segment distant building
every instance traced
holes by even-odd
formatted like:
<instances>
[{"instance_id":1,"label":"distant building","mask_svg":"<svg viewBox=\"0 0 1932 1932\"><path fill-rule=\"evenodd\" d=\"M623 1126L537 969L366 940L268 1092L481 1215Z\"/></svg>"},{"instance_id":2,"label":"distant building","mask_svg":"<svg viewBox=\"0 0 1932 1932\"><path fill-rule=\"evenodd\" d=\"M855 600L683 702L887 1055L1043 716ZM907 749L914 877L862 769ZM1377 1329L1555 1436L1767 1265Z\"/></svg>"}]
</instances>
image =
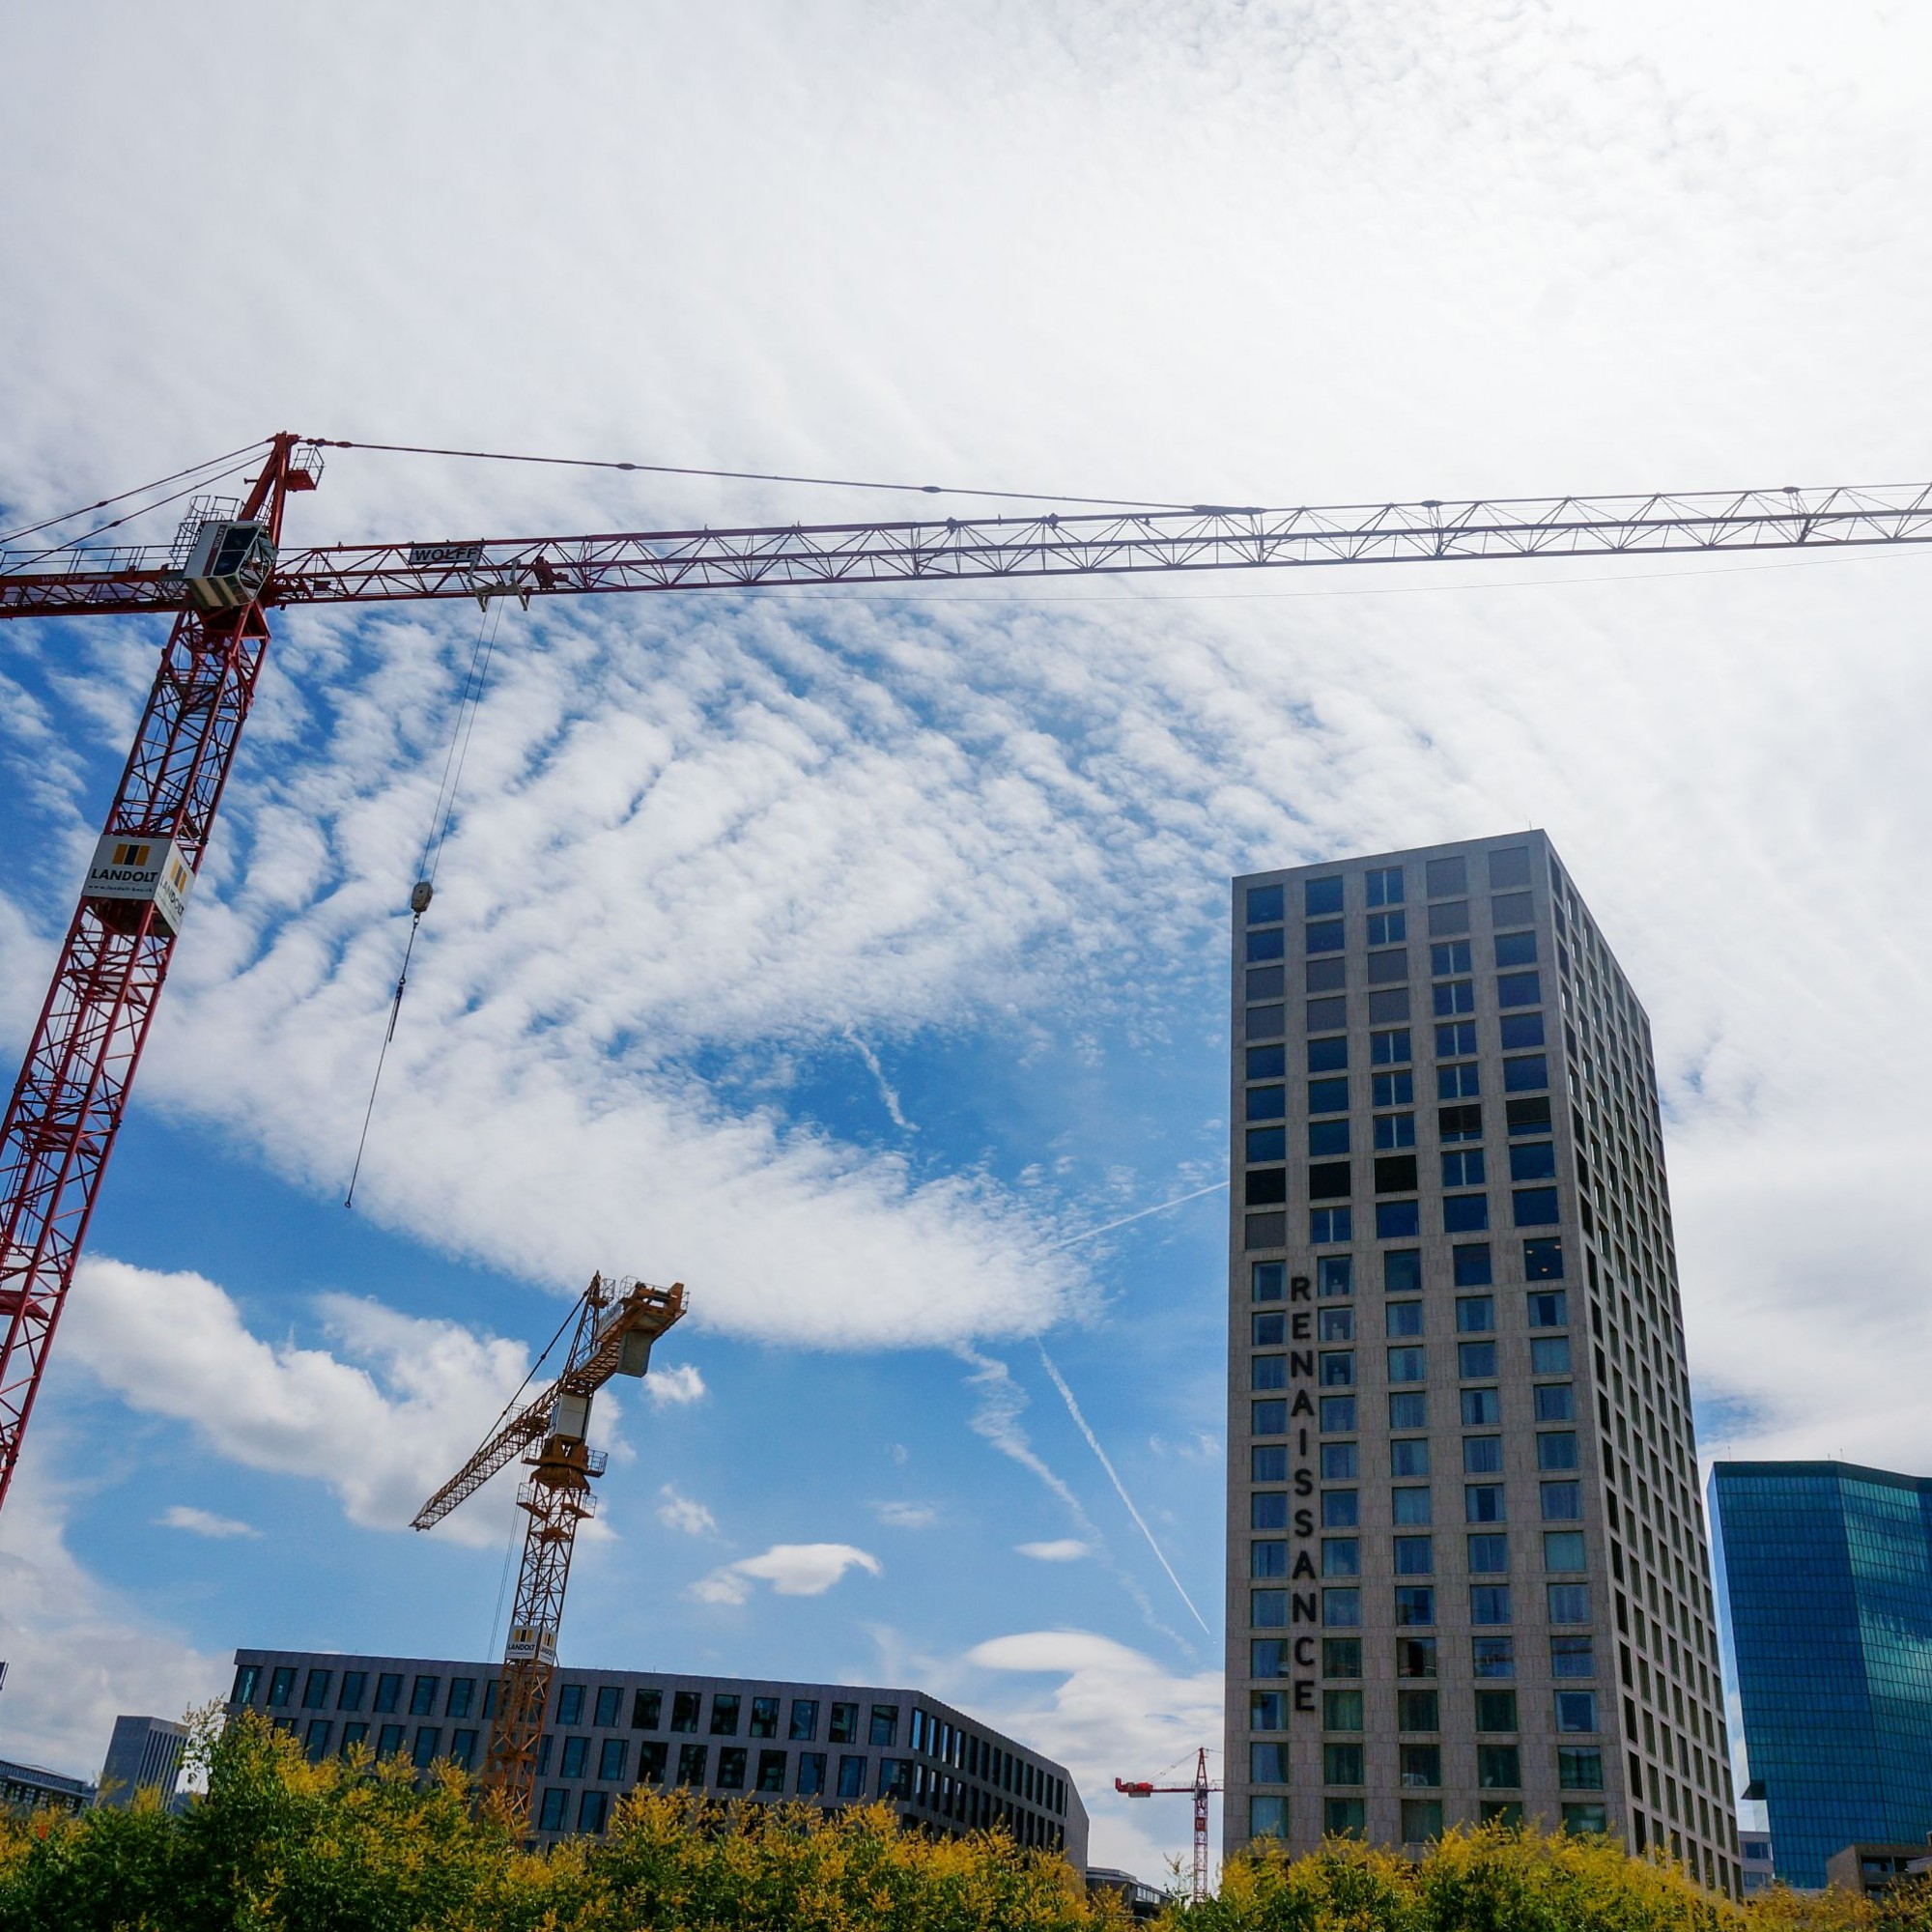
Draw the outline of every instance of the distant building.
<instances>
[{"instance_id":1,"label":"distant building","mask_svg":"<svg viewBox=\"0 0 1932 1932\"><path fill-rule=\"evenodd\" d=\"M83 1780L36 1767L0 1760L0 1807L17 1812L48 1808L75 1812L85 1809L96 1798L96 1787Z\"/></svg>"},{"instance_id":2,"label":"distant building","mask_svg":"<svg viewBox=\"0 0 1932 1932\"><path fill-rule=\"evenodd\" d=\"M638 1785L692 1788L719 1801L801 1800L827 1807L884 1801L908 1822L950 1836L1002 1823L1020 1844L1055 1849L1084 1870L1088 1840L1088 1815L1066 1770L965 1714L915 1690L599 1669L558 1668L539 1750L533 1828L543 1837L605 1830L612 1803ZM480 1770L497 1694L498 1665L453 1661L241 1649L228 1712L255 1708L299 1739L312 1761L365 1744L382 1756L405 1754L421 1769L444 1757L469 1770Z\"/></svg>"},{"instance_id":3,"label":"distant building","mask_svg":"<svg viewBox=\"0 0 1932 1932\"><path fill-rule=\"evenodd\" d=\"M1764 1799L1780 1879L1797 1889L1825 1887L1828 1861L1844 1847L1878 1842L1924 1847L1932 1823L1932 1481L1832 1461L1716 1463L1709 1485L1724 1635L1741 1704L1751 1793Z\"/></svg>"},{"instance_id":4,"label":"distant building","mask_svg":"<svg viewBox=\"0 0 1932 1932\"><path fill-rule=\"evenodd\" d=\"M1148 1922L1158 1917L1167 1903L1167 1894L1124 1870L1114 1868L1090 1868L1084 1873L1088 1892L1107 1891L1117 1896L1136 1923Z\"/></svg>"},{"instance_id":5,"label":"distant building","mask_svg":"<svg viewBox=\"0 0 1932 1932\"><path fill-rule=\"evenodd\" d=\"M1710 1887L1736 1895L1741 1877L1650 1022L1547 836L1530 832L1259 873L1234 880L1226 1850L1275 1837L1305 1853L1329 1831L1414 1846L1458 1824L1530 1822L1667 1852Z\"/></svg>"},{"instance_id":6,"label":"distant building","mask_svg":"<svg viewBox=\"0 0 1932 1932\"><path fill-rule=\"evenodd\" d=\"M1772 1839L1769 1833L1740 1828L1739 1836L1743 1877L1743 1890L1747 1896L1769 1889L1776 1880Z\"/></svg>"},{"instance_id":7,"label":"distant building","mask_svg":"<svg viewBox=\"0 0 1932 1932\"><path fill-rule=\"evenodd\" d=\"M128 1806L140 1790L155 1790L165 1808L175 1798L186 1735L185 1725L156 1717L119 1716L116 1719L100 1779L100 1804Z\"/></svg>"},{"instance_id":8,"label":"distant building","mask_svg":"<svg viewBox=\"0 0 1932 1932\"><path fill-rule=\"evenodd\" d=\"M1857 1843L1841 1848L1827 1861L1828 1883L1833 1889L1860 1891L1872 1898L1905 1882L1925 1877L1932 1869L1932 1845L1922 1841L1915 1843Z\"/></svg>"}]
</instances>

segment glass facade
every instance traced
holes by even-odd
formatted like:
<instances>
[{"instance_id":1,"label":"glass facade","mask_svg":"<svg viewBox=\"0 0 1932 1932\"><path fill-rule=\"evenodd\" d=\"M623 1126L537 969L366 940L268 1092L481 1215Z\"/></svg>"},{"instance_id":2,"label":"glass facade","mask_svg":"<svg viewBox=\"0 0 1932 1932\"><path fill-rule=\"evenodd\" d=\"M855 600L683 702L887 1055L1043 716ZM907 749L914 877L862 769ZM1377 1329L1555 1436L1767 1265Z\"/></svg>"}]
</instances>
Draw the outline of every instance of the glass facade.
<instances>
[{"instance_id":1,"label":"glass facade","mask_svg":"<svg viewBox=\"0 0 1932 1932\"><path fill-rule=\"evenodd\" d=\"M1779 1878L1798 1888L1823 1888L1831 1856L1855 1841L1921 1842L1932 1828L1932 1482L1834 1462L1717 1463L1710 1488L1728 1667L1739 1693L1752 1788L1766 1802Z\"/></svg>"}]
</instances>

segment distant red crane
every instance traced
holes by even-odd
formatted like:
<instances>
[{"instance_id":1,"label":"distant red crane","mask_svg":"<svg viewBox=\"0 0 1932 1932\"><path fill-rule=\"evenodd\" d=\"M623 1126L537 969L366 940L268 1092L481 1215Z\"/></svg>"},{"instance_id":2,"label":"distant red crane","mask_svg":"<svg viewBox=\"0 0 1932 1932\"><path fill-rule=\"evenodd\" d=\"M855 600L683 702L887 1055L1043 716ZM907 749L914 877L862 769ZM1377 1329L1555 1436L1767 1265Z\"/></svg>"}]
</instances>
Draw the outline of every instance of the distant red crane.
<instances>
[{"instance_id":1,"label":"distant red crane","mask_svg":"<svg viewBox=\"0 0 1932 1932\"><path fill-rule=\"evenodd\" d=\"M1195 1777L1188 1785L1165 1785L1148 1781L1115 1780L1115 1790L1130 1798L1146 1798L1154 1795L1191 1795L1193 1799L1193 1835L1192 1902L1198 1905L1207 1902L1208 1892L1208 1795L1223 1788L1221 1782L1208 1779L1206 1747L1197 1751Z\"/></svg>"},{"instance_id":2,"label":"distant red crane","mask_svg":"<svg viewBox=\"0 0 1932 1932\"><path fill-rule=\"evenodd\" d=\"M282 433L227 456L261 462L241 501L197 501L172 547L66 545L0 555L0 619L150 613L175 620L0 1128L0 1503L11 1485L47 1356L265 659L271 611L346 603L620 592L753 592L800 585L874 585L1244 568L1806 549L1932 542L1932 485L1394 503L1273 509L1204 504L1177 508L497 539L415 540L284 548L286 497L317 489L325 448L357 446Z\"/></svg>"}]
</instances>

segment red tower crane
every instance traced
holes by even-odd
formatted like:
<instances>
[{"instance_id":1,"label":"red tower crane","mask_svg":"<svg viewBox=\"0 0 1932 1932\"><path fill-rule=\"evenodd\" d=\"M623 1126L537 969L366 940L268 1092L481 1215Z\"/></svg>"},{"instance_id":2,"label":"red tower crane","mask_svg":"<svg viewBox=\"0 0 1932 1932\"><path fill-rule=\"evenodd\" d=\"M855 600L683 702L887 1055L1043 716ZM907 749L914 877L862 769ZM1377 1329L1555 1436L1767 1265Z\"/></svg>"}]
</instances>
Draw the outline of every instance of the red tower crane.
<instances>
[{"instance_id":1,"label":"red tower crane","mask_svg":"<svg viewBox=\"0 0 1932 1932\"><path fill-rule=\"evenodd\" d=\"M1202 1747L1197 1750L1195 1776L1187 1785L1164 1785L1150 1781L1114 1780L1117 1791L1130 1798L1146 1798L1154 1795L1191 1795L1193 1799L1192 1902L1198 1906L1208 1900L1208 1795L1223 1788L1219 1781L1209 1780L1207 1764L1208 1748Z\"/></svg>"},{"instance_id":2,"label":"red tower crane","mask_svg":"<svg viewBox=\"0 0 1932 1932\"><path fill-rule=\"evenodd\" d=\"M313 604L630 591L745 591L803 585L887 584L1214 569L1889 545L1932 541L1932 485L1262 509L1202 504L1186 508L526 538L366 543L283 550L285 501L320 481L323 448L356 446L282 433L268 440L263 464L240 504L207 506L185 524L176 545L0 554L0 618L164 612L175 619L0 1130L0 1502L11 1485L49 1350L264 660L270 610Z\"/></svg>"}]
</instances>

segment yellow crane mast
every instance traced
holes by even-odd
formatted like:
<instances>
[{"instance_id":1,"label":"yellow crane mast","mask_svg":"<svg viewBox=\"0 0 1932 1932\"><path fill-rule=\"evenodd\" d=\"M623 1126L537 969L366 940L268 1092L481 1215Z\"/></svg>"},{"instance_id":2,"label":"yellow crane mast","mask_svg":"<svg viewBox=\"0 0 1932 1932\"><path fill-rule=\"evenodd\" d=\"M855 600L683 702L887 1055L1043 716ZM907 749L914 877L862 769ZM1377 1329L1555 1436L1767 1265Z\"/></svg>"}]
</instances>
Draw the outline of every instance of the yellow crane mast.
<instances>
[{"instance_id":1,"label":"yellow crane mast","mask_svg":"<svg viewBox=\"0 0 1932 1932\"><path fill-rule=\"evenodd\" d=\"M481 1782L486 1794L497 1794L520 1824L528 1818L534 1786L537 1748L556 1659L556 1642L578 1523L596 1513L590 1481L603 1473L607 1458L586 1443L595 1392L616 1374L640 1378L648 1371L651 1347L686 1312L683 1283L662 1289L631 1280L609 1282L595 1274L580 1302L566 1365L557 1379L493 1432L466 1463L422 1507L412 1525L421 1531L433 1526L521 1454L531 1472L517 1497L528 1520Z\"/></svg>"}]
</instances>

